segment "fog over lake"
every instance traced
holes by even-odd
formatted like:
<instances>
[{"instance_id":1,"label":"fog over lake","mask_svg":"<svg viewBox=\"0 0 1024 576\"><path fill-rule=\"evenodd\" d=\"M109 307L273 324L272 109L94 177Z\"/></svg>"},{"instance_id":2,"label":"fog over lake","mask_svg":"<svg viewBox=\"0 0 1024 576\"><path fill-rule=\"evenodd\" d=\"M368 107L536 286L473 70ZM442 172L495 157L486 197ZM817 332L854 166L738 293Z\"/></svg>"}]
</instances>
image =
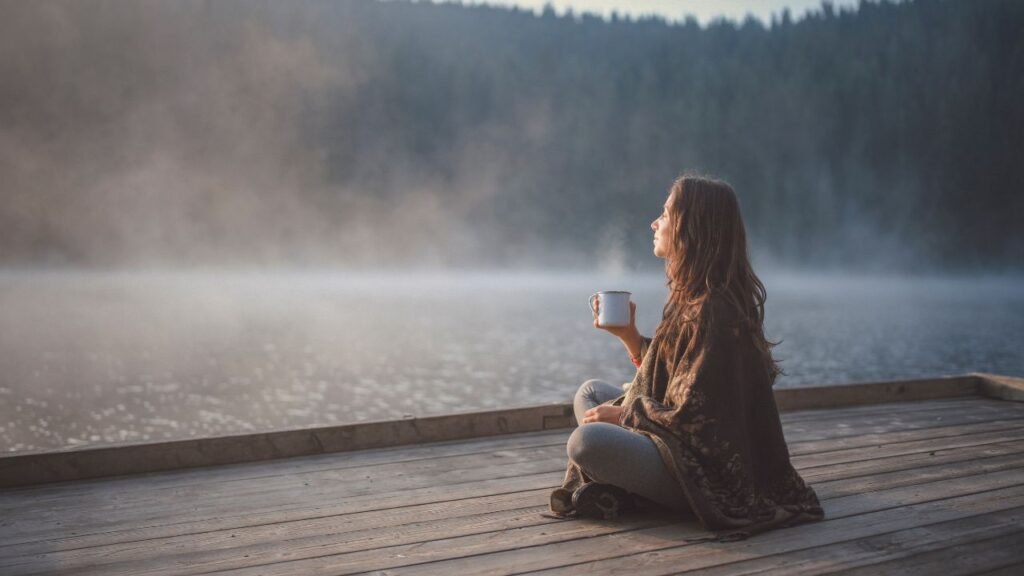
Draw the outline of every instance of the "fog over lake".
<instances>
[{"instance_id":1,"label":"fog over lake","mask_svg":"<svg viewBox=\"0 0 1024 576\"><path fill-rule=\"evenodd\" d=\"M419 273L192 273L6 272L0 273L0 451L22 451L123 442L143 442L337 424L569 401L578 384L589 378L602 378L617 384L630 381L635 371L618 339L593 326L586 299L594 290L629 290L638 304L638 325L646 336L654 333L667 294L663 274L601 275L511 272ZM980 371L1024 376L1024 279L855 276L761 273L767 289L766 332L785 371L776 387L845 383L956 374Z\"/></svg>"}]
</instances>

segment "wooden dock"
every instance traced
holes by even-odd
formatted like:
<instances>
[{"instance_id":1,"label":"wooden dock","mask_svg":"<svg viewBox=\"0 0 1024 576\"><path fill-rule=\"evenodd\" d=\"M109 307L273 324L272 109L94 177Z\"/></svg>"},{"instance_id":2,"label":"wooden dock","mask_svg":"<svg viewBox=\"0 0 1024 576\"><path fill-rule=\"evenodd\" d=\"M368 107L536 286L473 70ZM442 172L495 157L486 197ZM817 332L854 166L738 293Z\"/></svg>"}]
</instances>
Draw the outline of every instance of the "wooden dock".
<instances>
[{"instance_id":1,"label":"wooden dock","mask_svg":"<svg viewBox=\"0 0 1024 576\"><path fill-rule=\"evenodd\" d=\"M61 451L0 457L0 535L0 575L89 574L105 575L232 574L280 575L377 573L382 574L672 574L692 570L710 574L776 573L781 574L1024 574L1024 401L1023 379L976 374L939 379L777 391L785 432L794 465L817 492L827 515L824 521L766 533L738 542L684 544L682 539L705 534L695 520L650 513L635 513L613 521L544 518L549 491L560 483L566 464L565 444L574 423L557 419L565 408L455 416L420 425L407 422L368 425L384 438L371 438L344 427L349 444L331 445L329 431L318 429L320 453L308 454L309 445L296 441L290 449L305 455L172 469L152 454L178 451L183 467L205 460L183 457L199 445L174 444L114 447L113 451ZM98 463L115 462L118 449L156 471L105 477ZM440 442L410 443L406 426L432 437L485 435ZM258 444L279 440L253 434L247 455L259 454ZM206 459L238 459L237 455L208 450ZM363 449L358 441L396 446ZM233 437L228 446L246 446L242 437Z\"/></svg>"}]
</instances>

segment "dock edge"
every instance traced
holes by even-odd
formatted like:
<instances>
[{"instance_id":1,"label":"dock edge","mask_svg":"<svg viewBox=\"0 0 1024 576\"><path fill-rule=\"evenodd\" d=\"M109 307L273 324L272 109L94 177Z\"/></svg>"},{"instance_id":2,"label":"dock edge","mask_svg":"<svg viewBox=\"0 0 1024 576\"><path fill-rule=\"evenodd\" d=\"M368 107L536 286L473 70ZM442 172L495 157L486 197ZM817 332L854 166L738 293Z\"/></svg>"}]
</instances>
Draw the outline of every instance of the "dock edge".
<instances>
[{"instance_id":1,"label":"dock edge","mask_svg":"<svg viewBox=\"0 0 1024 576\"><path fill-rule=\"evenodd\" d=\"M572 428L576 423L570 402L536 406L310 428L148 443L123 443L94 447L71 448L0 455L0 489L56 482L81 480L198 467L251 462L291 457L394 447L422 443L452 441L491 436ZM780 412L976 395L1008 401L1024 401L1024 378L976 372L963 375L880 382L775 389L775 398Z\"/></svg>"}]
</instances>

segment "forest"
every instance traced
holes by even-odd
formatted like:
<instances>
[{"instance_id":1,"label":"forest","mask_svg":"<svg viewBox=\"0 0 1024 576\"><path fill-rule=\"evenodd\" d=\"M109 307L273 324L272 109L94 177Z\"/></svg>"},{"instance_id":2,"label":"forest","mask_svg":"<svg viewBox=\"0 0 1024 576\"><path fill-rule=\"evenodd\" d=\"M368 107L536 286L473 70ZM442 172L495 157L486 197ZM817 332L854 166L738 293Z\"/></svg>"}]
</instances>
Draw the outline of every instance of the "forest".
<instances>
[{"instance_id":1,"label":"forest","mask_svg":"<svg viewBox=\"0 0 1024 576\"><path fill-rule=\"evenodd\" d=\"M689 171L726 179L738 193L756 263L796 268L889 271L1020 272L1024 261L1024 3L1016 0L863 1L853 9L827 4L797 20L784 11L769 22L641 19L406 1L88 1L4 3L0 36L0 266L246 265L368 267L499 267L655 269L649 229L675 176Z\"/></svg>"}]
</instances>

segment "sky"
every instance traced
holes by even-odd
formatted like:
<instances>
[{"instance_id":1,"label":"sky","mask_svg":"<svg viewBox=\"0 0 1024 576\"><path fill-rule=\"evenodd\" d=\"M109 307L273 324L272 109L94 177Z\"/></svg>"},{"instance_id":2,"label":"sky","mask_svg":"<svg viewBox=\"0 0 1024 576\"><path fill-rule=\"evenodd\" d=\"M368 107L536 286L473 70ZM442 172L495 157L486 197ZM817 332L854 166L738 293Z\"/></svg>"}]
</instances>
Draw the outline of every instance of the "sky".
<instances>
[{"instance_id":1,"label":"sky","mask_svg":"<svg viewBox=\"0 0 1024 576\"><path fill-rule=\"evenodd\" d=\"M621 15L629 14L633 17L654 14L671 21L679 21L691 13L702 25L720 16L739 21L751 14L768 24L773 13L778 13L788 7L793 17L798 18L808 11L820 9L821 0L460 0L464 4L485 4L509 6L514 5L539 12L546 3L551 3L557 14L563 14L568 7L575 13L589 12L608 17L615 10ZM856 6L859 0L835 0L831 3L837 7Z\"/></svg>"}]
</instances>

